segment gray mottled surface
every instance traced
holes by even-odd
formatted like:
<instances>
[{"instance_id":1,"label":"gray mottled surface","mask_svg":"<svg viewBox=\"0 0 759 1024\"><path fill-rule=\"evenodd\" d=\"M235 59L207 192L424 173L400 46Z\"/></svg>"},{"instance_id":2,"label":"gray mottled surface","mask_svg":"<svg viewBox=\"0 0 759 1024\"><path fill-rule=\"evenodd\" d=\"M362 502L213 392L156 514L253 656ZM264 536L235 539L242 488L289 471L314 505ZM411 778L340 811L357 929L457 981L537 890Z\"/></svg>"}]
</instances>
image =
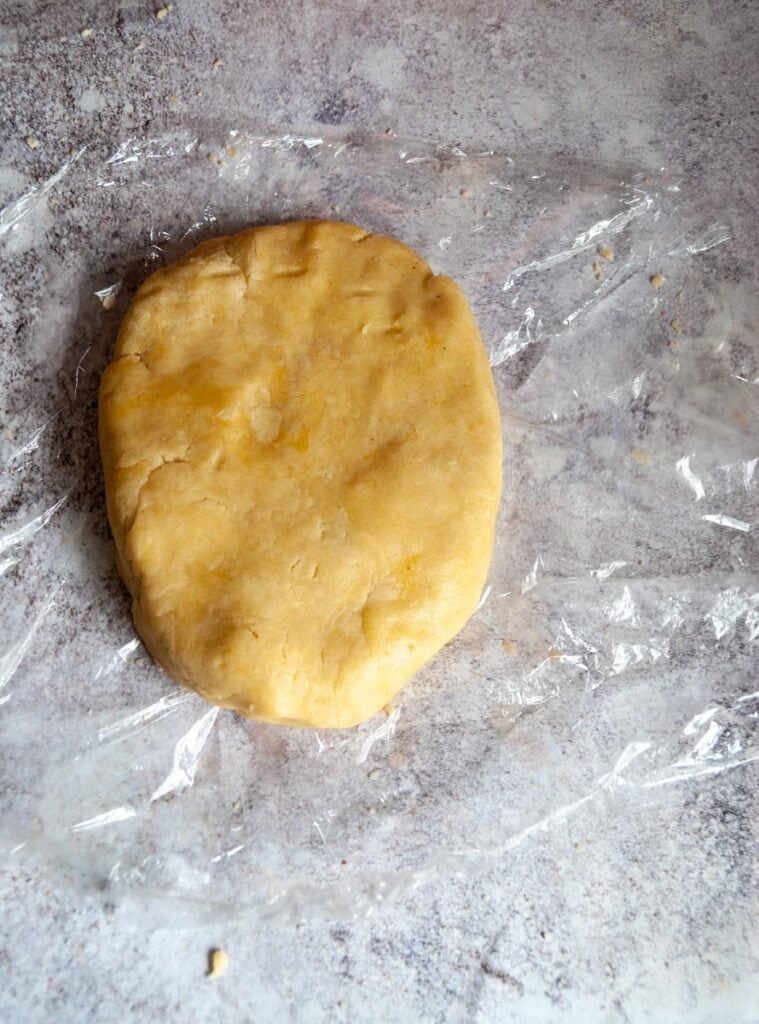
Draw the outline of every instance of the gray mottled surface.
<instances>
[{"instance_id":1,"label":"gray mottled surface","mask_svg":"<svg viewBox=\"0 0 759 1024\"><path fill-rule=\"evenodd\" d=\"M501 554L516 588L542 550L546 581L508 607L504 622L492 608L419 686L415 712L439 717L440 751L433 730L424 739L439 761L420 764L412 711L390 759L377 755L380 819L408 839L414 815L426 831L407 855L407 881L386 904L351 897L339 874L363 862L376 883L376 848L353 830L354 796L325 781L325 830L331 802L346 811L334 834L351 849L310 849L308 812L269 792L240 789L244 826L257 831L259 861L276 867L278 855L260 837L273 820L293 844L285 866L337 880L338 908L305 897L303 914L268 914L254 902L238 915L195 907L144 916L129 902L139 887L109 890L94 845L89 873L75 856L8 856L3 866L0 1016L6 1021L258 1021L563 1022L749 1022L757 1020L755 765L737 763L756 754L740 704L756 676L756 487L720 472L722 462L741 468L756 454L757 312L749 294L756 279L756 7L749 3L541 3L307 4L177 4L160 22L150 4L0 4L0 198L3 203L49 177L85 141L107 152L129 135L157 135L191 122L364 130L549 158L668 172L730 223L731 243L704 255L695 296L685 288L683 357L657 350L654 323L666 300L652 298L639 353L597 367L605 402L556 405L560 433L592 451L598 490L567 493L561 483L579 473L573 448L515 449L514 489L541 488L549 511L561 500L578 522L609 488L609 518L598 531L569 530L566 549L557 553L540 535L553 521L513 518L512 538ZM112 650L132 637L99 522L84 567L53 610L58 632L45 634L16 675L4 715L14 715L34 686L36 664L54 689L56 665L71 669L97 723L108 724L112 697L76 675L75 641ZM530 665L508 674L488 731L467 730L467 704L436 705L435 689L490 658L493 638L529 636L526 646L557 643L553 621L592 622L594 603L611 610L596 660L565 635L558 667L538 676L540 710L509 718ZM591 331L539 349L539 369L522 354L498 378L517 414L542 422L553 408L538 381L596 374L595 338L632 330L612 303ZM668 730L671 707L694 715L712 707L716 741L678 784L657 786L682 753ZM33 777L7 804L20 821L30 808L52 834L63 792L99 763L85 760L55 778ZM565 756L567 771L550 777L559 804L593 793L565 819L545 820L552 801L511 818L509 788L531 783ZM637 737L651 740L652 769L630 785L592 785L610 765L606 751ZM256 770L285 790L307 745L256 732ZM41 240L20 235L11 248L35 295L51 272L28 261L28 252L49 242L56 268L55 208L35 224ZM586 567L621 557L630 568L631 610L622 580L563 599L561 588ZM2 399L4 423L12 423L59 377L44 373L18 381ZM21 576L9 572L3 622L11 638L37 607ZM34 740L35 716L9 717L3 736L12 778ZM616 442L634 462L621 476L656 527L624 520L623 487L616 496ZM41 308L66 336L89 331L98 306L83 306L88 323L65 321L66 298L53 292ZM563 716L574 666L596 670L600 688L587 688L572 716ZM82 721L74 686L59 721L46 719L51 748ZM223 794L206 785L197 796L219 834L231 825ZM693 451L706 494L703 510L673 461ZM160 684L133 671L123 682L130 706L142 707ZM229 950L230 971L216 983L203 979L206 950L214 944ZM660 387L677 362L683 418L673 419ZM211 769L248 739L229 729L211 742ZM99 285L140 270L131 251L120 265L98 265ZM626 731L624 689L646 707L640 733ZM705 511L752 523L752 532L698 524ZM82 237L91 237L108 216L103 204L83 210ZM64 524L73 528L88 509L78 488ZM183 824L181 799L156 810ZM77 350L72 340L60 373L75 371ZM338 752L327 751L323 762L340 782ZM98 581L112 580L106 602L90 577L95 564ZM594 415L614 429L608 441L593 428ZM493 740L486 749L466 747L469 735ZM612 397L626 380L635 399ZM118 252L118 244L103 241L100 257ZM425 841L439 858L425 868ZM280 774L265 771L284 752ZM543 618L545 637L529 632ZM643 368L650 384L633 384Z\"/></svg>"}]
</instances>

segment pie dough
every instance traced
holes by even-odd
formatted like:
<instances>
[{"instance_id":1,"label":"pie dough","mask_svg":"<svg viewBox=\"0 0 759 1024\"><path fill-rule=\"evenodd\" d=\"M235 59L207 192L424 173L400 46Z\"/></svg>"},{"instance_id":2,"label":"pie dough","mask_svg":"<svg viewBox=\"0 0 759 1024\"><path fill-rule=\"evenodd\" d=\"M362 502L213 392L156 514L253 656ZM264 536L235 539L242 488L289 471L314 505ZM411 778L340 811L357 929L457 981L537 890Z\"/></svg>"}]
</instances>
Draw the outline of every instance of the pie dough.
<instances>
[{"instance_id":1,"label":"pie dough","mask_svg":"<svg viewBox=\"0 0 759 1024\"><path fill-rule=\"evenodd\" d=\"M459 288L402 243L343 222L305 221L253 229L205 242L177 263L151 275L139 290L121 326L114 360L104 374L100 395L100 431L108 507L120 571L132 595L135 625L151 654L176 680L221 705L263 721L300 726L345 727L361 722L387 705L416 670L462 627L477 605L490 559L501 483L501 435L495 391L487 357L469 306Z\"/></svg>"}]
</instances>

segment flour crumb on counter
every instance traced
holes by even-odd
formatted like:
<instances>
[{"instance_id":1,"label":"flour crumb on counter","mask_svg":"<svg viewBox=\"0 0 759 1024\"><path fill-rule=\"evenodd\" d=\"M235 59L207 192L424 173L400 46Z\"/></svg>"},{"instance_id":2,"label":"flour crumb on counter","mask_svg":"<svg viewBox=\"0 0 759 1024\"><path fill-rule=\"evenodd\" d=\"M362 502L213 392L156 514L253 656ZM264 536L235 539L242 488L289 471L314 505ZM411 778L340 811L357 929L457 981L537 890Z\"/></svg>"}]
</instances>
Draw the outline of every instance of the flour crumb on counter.
<instances>
[{"instance_id":1,"label":"flour crumb on counter","mask_svg":"<svg viewBox=\"0 0 759 1024\"><path fill-rule=\"evenodd\" d=\"M649 277L650 284L656 289L660 289L664 284L666 279L663 275L659 273L655 273Z\"/></svg>"},{"instance_id":2,"label":"flour crumb on counter","mask_svg":"<svg viewBox=\"0 0 759 1024\"><path fill-rule=\"evenodd\" d=\"M602 281L604 276L603 267L601 263L595 260L592 265L594 276L597 281Z\"/></svg>"},{"instance_id":3,"label":"flour crumb on counter","mask_svg":"<svg viewBox=\"0 0 759 1024\"><path fill-rule=\"evenodd\" d=\"M39 139L34 135L30 135L26 137L25 142L29 149L34 150L40 147L41 143Z\"/></svg>"},{"instance_id":4,"label":"flour crumb on counter","mask_svg":"<svg viewBox=\"0 0 759 1024\"><path fill-rule=\"evenodd\" d=\"M604 245L600 245L597 249L597 253L600 258L606 261L610 262L614 261L615 257L614 251L608 246Z\"/></svg>"},{"instance_id":5,"label":"flour crumb on counter","mask_svg":"<svg viewBox=\"0 0 759 1024\"><path fill-rule=\"evenodd\" d=\"M212 979L219 977L228 968L229 960L227 953L222 949L211 949L208 955L208 969L205 976Z\"/></svg>"}]
</instances>

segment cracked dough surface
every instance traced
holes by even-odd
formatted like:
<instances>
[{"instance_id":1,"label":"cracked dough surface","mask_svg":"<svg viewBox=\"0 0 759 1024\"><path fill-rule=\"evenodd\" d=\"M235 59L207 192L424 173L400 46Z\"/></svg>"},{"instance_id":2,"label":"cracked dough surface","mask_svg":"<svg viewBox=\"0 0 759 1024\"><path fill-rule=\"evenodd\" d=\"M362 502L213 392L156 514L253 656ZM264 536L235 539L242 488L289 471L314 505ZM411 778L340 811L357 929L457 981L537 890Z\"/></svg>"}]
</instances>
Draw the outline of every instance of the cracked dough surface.
<instances>
[{"instance_id":1,"label":"cracked dough surface","mask_svg":"<svg viewBox=\"0 0 759 1024\"><path fill-rule=\"evenodd\" d=\"M418 668L461 628L476 606L489 564L501 482L501 433L493 381L484 348L464 295L450 279L434 275L419 256L398 241L337 222L309 221L257 228L204 243L177 263L155 273L140 288L122 324L113 361L104 374L100 396L100 434L109 514L121 573L132 595L135 624L153 657L175 678L210 700L267 722L324 727L351 727L384 707Z\"/></svg>"}]
</instances>

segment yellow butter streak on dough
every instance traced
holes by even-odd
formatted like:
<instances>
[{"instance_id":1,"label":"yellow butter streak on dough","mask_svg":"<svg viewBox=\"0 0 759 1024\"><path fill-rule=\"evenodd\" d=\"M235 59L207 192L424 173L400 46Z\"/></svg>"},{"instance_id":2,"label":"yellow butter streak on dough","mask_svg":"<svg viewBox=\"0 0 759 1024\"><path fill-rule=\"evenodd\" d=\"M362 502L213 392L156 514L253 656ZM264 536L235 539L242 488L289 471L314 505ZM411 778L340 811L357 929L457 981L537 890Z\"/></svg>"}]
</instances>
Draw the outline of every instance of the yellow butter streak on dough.
<instances>
[{"instance_id":1,"label":"yellow butter streak on dough","mask_svg":"<svg viewBox=\"0 0 759 1024\"><path fill-rule=\"evenodd\" d=\"M392 239L340 222L307 221L257 228L204 243L174 265L153 274L141 287L121 326L114 360L104 374L100 396L100 429L108 508L122 575L132 594L135 625L151 653L172 676L210 701L268 722L325 727L351 727L386 706L412 674L461 628L476 606L489 563L501 483L501 439L495 390L484 347L464 296L452 280L435 275L414 251Z\"/></svg>"}]
</instances>

